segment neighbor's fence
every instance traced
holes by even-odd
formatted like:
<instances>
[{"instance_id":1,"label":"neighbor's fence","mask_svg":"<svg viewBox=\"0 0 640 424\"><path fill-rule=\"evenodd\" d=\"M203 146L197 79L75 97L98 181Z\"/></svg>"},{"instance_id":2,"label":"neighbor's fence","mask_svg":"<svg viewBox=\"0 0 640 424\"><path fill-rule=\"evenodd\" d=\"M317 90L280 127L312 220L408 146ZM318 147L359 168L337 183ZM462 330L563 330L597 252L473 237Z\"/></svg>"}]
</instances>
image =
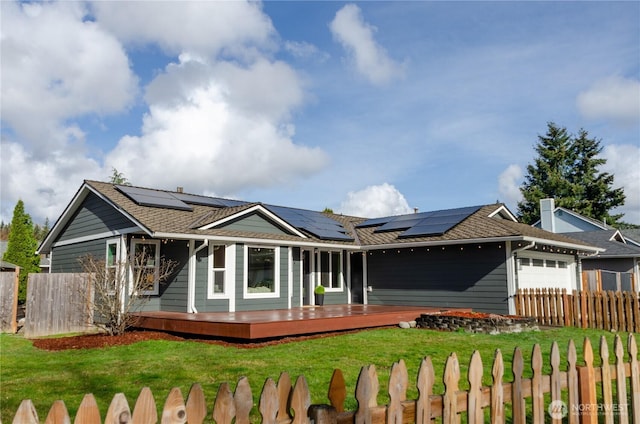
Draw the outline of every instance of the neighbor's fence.
<instances>
[{"instance_id":1,"label":"neighbor's fence","mask_svg":"<svg viewBox=\"0 0 640 424\"><path fill-rule=\"evenodd\" d=\"M18 266L15 271L9 272L0 272L0 332L4 332L17 333L17 328L18 294L19 290L19 273L20 269Z\"/></svg>"},{"instance_id":2,"label":"neighbor's fence","mask_svg":"<svg viewBox=\"0 0 640 424\"><path fill-rule=\"evenodd\" d=\"M24 334L26 338L38 337L66 333L87 331L92 325L92 316L89 306L82 301L88 297L83 294L89 289L89 274L75 273L43 273L41 274L29 274L27 292Z\"/></svg>"},{"instance_id":3,"label":"neighbor's fence","mask_svg":"<svg viewBox=\"0 0 640 424\"><path fill-rule=\"evenodd\" d=\"M520 289L515 296L516 315L536 317L540 325L567 326L573 326L583 328L593 328L619 331L640 332L640 300L637 292L623 291L574 291L570 294L564 289Z\"/></svg>"},{"instance_id":4,"label":"neighbor's fence","mask_svg":"<svg viewBox=\"0 0 640 424\"><path fill-rule=\"evenodd\" d=\"M561 367L560 351L556 342L551 345L548 374L543 374L544 362L539 344L532 349L530 368L526 371L521 349L517 346L512 357L512 382L504 382L505 366L499 349L495 352L491 373L492 385L484 387L482 358L477 351L471 357L466 378L461 382L461 368L457 355L453 352L447 359L443 373L444 393L434 394L435 372L431 359L427 357L422 360L416 380L417 399L407 399L409 380L405 363L401 360L391 367L388 388L389 404L378 406L379 380L375 366L370 365L361 369L355 390L358 407L355 411L344 411L347 388L341 371L335 370L329 386L328 397L331 405L311 405L311 396L304 376L298 377L293 387L288 373L281 373L278 383L268 378L259 397L258 410L263 424L429 424L434 418L443 423L458 423L463 416L468 423L504 423L508 416L513 424L550 422L597 423L600 417L607 423L640 423L640 368L637 358L637 343L631 333L627 341L627 362L621 338L617 335L614 341L614 359L611 365L608 345L604 336L600 339L599 359L595 359L590 340L586 338L583 344L583 358L579 362L573 340L569 342L566 357L567 365ZM155 423L172 424L214 422L220 424L248 424L252 421L253 396L247 378L241 378L233 394L227 382L220 385L210 414L201 386L196 384L191 387L186 404L179 388L173 388L166 399L159 419L156 402L149 388L142 388L132 413L124 394L115 394L102 423L106 424ZM101 424L101 414L93 395L87 394L78 408L73 424ZM12 424L30 424L39 422L36 409L30 400L23 400L16 414ZM64 401L55 401L49 411L45 423L71 423ZM469 388L461 391L461 385Z\"/></svg>"},{"instance_id":5,"label":"neighbor's fence","mask_svg":"<svg viewBox=\"0 0 640 424\"><path fill-rule=\"evenodd\" d=\"M604 270L587 270L582 272L582 289L589 291L601 291L605 290L620 291L637 291L634 275L632 272L619 272Z\"/></svg>"}]
</instances>

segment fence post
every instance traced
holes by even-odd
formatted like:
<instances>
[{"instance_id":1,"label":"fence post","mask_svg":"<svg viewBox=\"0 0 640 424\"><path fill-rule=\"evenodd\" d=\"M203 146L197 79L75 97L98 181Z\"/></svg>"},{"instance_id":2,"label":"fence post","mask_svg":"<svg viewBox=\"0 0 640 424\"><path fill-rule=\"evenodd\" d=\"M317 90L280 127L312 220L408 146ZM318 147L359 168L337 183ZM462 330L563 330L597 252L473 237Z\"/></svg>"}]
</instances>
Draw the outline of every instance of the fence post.
<instances>
[{"instance_id":1,"label":"fence post","mask_svg":"<svg viewBox=\"0 0 640 424\"><path fill-rule=\"evenodd\" d=\"M583 348L584 361L586 365L578 367L578 376L580 391L580 424L597 424L598 420L598 408L596 394L596 385L595 374L593 366L593 351L589 339L585 337Z\"/></svg>"}]
</instances>

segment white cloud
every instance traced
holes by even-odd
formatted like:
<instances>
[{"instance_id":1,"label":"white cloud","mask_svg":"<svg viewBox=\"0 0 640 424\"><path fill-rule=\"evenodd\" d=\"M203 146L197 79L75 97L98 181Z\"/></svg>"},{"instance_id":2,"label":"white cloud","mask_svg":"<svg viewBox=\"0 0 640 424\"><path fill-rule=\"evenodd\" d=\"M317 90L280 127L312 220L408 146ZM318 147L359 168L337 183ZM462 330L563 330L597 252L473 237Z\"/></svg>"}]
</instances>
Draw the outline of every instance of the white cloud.
<instances>
[{"instance_id":1,"label":"white cloud","mask_svg":"<svg viewBox=\"0 0 640 424\"><path fill-rule=\"evenodd\" d=\"M589 119L599 119L612 120L613 122L625 125L636 124L640 122L640 81L636 79L625 78L618 76L613 76L595 82L589 89L580 93L577 98L577 106L581 114Z\"/></svg>"},{"instance_id":2,"label":"white cloud","mask_svg":"<svg viewBox=\"0 0 640 424\"><path fill-rule=\"evenodd\" d=\"M20 198L25 204L25 211L31 215L35 223L43 224L45 218L49 218L51 225L57 219L63 208L71 199L83 180L94 178L103 179L107 176L101 174L99 165L94 161L84 156L82 151L71 147L64 150L50 151L47 157L43 159L37 158L18 143L3 140L0 146L2 161L0 175L2 198L0 216L4 222L10 222L15 204Z\"/></svg>"},{"instance_id":3,"label":"white cloud","mask_svg":"<svg viewBox=\"0 0 640 424\"><path fill-rule=\"evenodd\" d=\"M331 56L325 52L321 52L315 45L307 42L285 41L284 45L284 49L296 58L309 59L313 58L320 62L326 61Z\"/></svg>"},{"instance_id":4,"label":"white cloud","mask_svg":"<svg viewBox=\"0 0 640 424\"><path fill-rule=\"evenodd\" d=\"M390 58L385 49L376 42L374 35L376 28L364 21L359 7L354 4L348 4L337 12L334 19L330 24L330 29L334 37L347 51L355 65L358 72L367 78L372 84L383 84L404 74L404 67Z\"/></svg>"},{"instance_id":5,"label":"white cloud","mask_svg":"<svg viewBox=\"0 0 640 424\"><path fill-rule=\"evenodd\" d=\"M357 192L349 192L346 200L343 201L340 207L340 213L356 216L371 218L411 213L414 211L409 206L405 198L394 186L387 183L380 184L382 185L369 186Z\"/></svg>"},{"instance_id":6,"label":"white cloud","mask_svg":"<svg viewBox=\"0 0 640 424\"><path fill-rule=\"evenodd\" d=\"M626 197L624 206L613 211L615 213L626 213L622 220L631 223L640 224L640 146L626 145L608 145L603 149L602 156L608 161L601 170L614 175L614 188L623 187Z\"/></svg>"},{"instance_id":7,"label":"white cloud","mask_svg":"<svg viewBox=\"0 0 640 424\"><path fill-rule=\"evenodd\" d=\"M506 205L515 212L515 208L517 204L522 198L520 187L524 175L521 167L515 164L511 164L498 176L498 192L500 197L500 201Z\"/></svg>"},{"instance_id":8,"label":"white cloud","mask_svg":"<svg viewBox=\"0 0 640 424\"><path fill-rule=\"evenodd\" d=\"M2 18L2 65L1 79L2 121L20 137L31 144L41 155L62 147L69 141L77 141L77 137L68 137L65 121L87 114L107 114L121 111L131 103L136 92L137 79L130 69L127 55L116 39L94 22L83 20L86 14L81 2L27 3L1 2Z\"/></svg>"},{"instance_id":9,"label":"white cloud","mask_svg":"<svg viewBox=\"0 0 640 424\"><path fill-rule=\"evenodd\" d=\"M141 137L127 136L122 138L115 149L107 155L106 164L116 168L137 184L171 188L175 185L181 185L193 192L211 191L221 195L228 195L250 187L265 187L286 182L315 173L324 167L329 159L321 149L297 145L291 139L295 129L287 120L291 111L303 101L301 85L292 69L283 63L260 60L248 69L225 62L211 66L191 61L172 65L149 86L146 98L151 101L149 113L145 116Z\"/></svg>"},{"instance_id":10,"label":"white cloud","mask_svg":"<svg viewBox=\"0 0 640 424\"><path fill-rule=\"evenodd\" d=\"M275 48L275 44L271 39L275 32L269 17L263 13L259 2L246 1L198 1L188 2L168 1L146 2L142 1L120 2L96 1L92 5L99 22L125 41L136 45L157 44L167 52L176 55L188 52L213 57L222 53L252 57L256 54L255 47Z\"/></svg>"}]
</instances>

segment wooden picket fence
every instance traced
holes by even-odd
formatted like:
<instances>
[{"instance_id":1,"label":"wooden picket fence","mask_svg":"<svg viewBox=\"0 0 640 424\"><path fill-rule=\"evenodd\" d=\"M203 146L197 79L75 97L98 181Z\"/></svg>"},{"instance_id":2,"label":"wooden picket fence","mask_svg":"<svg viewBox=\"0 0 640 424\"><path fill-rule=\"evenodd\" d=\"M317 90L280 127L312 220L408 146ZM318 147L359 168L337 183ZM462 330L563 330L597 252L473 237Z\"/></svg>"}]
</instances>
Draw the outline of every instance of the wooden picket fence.
<instances>
[{"instance_id":1,"label":"wooden picket fence","mask_svg":"<svg viewBox=\"0 0 640 424\"><path fill-rule=\"evenodd\" d=\"M564 289L520 289L515 296L516 315L535 317L540 325L561 326L572 326L582 328L589 328L633 332L640 332L640 300L637 292L627 291L574 291L570 294Z\"/></svg>"},{"instance_id":2,"label":"wooden picket fence","mask_svg":"<svg viewBox=\"0 0 640 424\"><path fill-rule=\"evenodd\" d=\"M278 382L268 378L262 388L258 404L259 422L267 424L429 424L433 420L448 424L459 423L462 417L470 424L511 422L516 423L597 423L600 417L607 423L640 423L640 368L637 357L637 346L634 334L629 334L627 342L627 361L620 335L614 339L614 358L610 361L609 347L604 336L600 339L599 359L595 359L591 343L586 337L583 344L583 357L579 364L574 341L568 343L566 371L562 370L558 343L552 343L549 360L550 372L543 375L543 359L539 344L533 347L530 366L525 375L525 363L519 346L514 350L512 361L513 381L504 383L505 366L499 349L495 352L491 374L492 386L483 385L483 365L479 352L475 351L470 360L466 381L461 380L461 368L457 355L453 352L447 359L443 373L444 393L434 394L435 372L431 359L427 356L421 361L416 381L417 399L406 399L410 379L403 359L391 366L388 388L389 403L378 406L379 378L374 364L361 368L354 394L358 405L356 411L345 411L346 385L341 370L334 371L328 390L329 405L311 405L311 396L304 376L299 376L293 386L288 373L281 373ZM160 421L164 424L196 424L214 421L218 424L247 424L258 421L252 414L253 397L247 378L241 378L233 392L227 382L220 385L210 414L201 385L193 384L185 402L179 388L173 388L166 399L160 415L150 388L142 388L132 413L124 394L114 396L103 421L95 398L89 394L85 396L77 411L73 424L151 424ZM32 424L40 422L35 408L30 400L23 400L15 416L12 424ZM63 401L55 401L49 411L44 423L72 423ZM469 388L461 391L461 385Z\"/></svg>"}]
</instances>

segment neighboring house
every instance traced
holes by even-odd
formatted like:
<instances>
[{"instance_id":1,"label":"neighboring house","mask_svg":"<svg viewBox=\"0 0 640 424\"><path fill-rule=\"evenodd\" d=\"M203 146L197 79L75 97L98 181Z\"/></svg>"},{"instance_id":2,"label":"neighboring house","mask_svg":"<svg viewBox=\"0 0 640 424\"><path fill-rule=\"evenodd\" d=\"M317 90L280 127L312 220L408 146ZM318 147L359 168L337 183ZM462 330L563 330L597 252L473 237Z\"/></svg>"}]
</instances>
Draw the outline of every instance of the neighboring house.
<instances>
[{"instance_id":1,"label":"neighboring house","mask_svg":"<svg viewBox=\"0 0 640 424\"><path fill-rule=\"evenodd\" d=\"M85 181L40 246L40 253L50 253L51 272L80 272L78 258L89 253L108 260L107 267L142 245L155 254L153 264L158 264L161 256L177 261L179 265L170 281L153 289L151 301L145 305L146 310L201 312L287 309L313 304L313 287L326 286L325 304L349 304L418 305L442 307L465 307L487 312L514 313L513 296L520 287L547 287L576 288L580 258L597 253L601 250L584 242L521 224L503 204L496 204L370 219L226 199L92 181Z\"/></svg>"},{"instance_id":2,"label":"neighboring house","mask_svg":"<svg viewBox=\"0 0 640 424\"><path fill-rule=\"evenodd\" d=\"M540 203L541 211L541 219L533 225L539 228L564 235L604 249L601 253L582 258L582 271L601 271L599 288L606 290L612 289L633 290L637 291L640 280L640 244L633 238L637 233L633 230L622 232L602 222L586 217L562 207L555 207L554 199L542 199ZM595 288L592 276L591 281L583 281L583 288Z\"/></svg>"},{"instance_id":3,"label":"neighboring house","mask_svg":"<svg viewBox=\"0 0 640 424\"><path fill-rule=\"evenodd\" d=\"M49 272L49 260L48 255L44 254L40 254L40 261L39 266L42 272ZM3 258L8 246L8 241L2 240L0 243L0 260ZM8 262L2 261L1 260L3 271L6 267L7 270L14 270L17 266Z\"/></svg>"}]
</instances>

